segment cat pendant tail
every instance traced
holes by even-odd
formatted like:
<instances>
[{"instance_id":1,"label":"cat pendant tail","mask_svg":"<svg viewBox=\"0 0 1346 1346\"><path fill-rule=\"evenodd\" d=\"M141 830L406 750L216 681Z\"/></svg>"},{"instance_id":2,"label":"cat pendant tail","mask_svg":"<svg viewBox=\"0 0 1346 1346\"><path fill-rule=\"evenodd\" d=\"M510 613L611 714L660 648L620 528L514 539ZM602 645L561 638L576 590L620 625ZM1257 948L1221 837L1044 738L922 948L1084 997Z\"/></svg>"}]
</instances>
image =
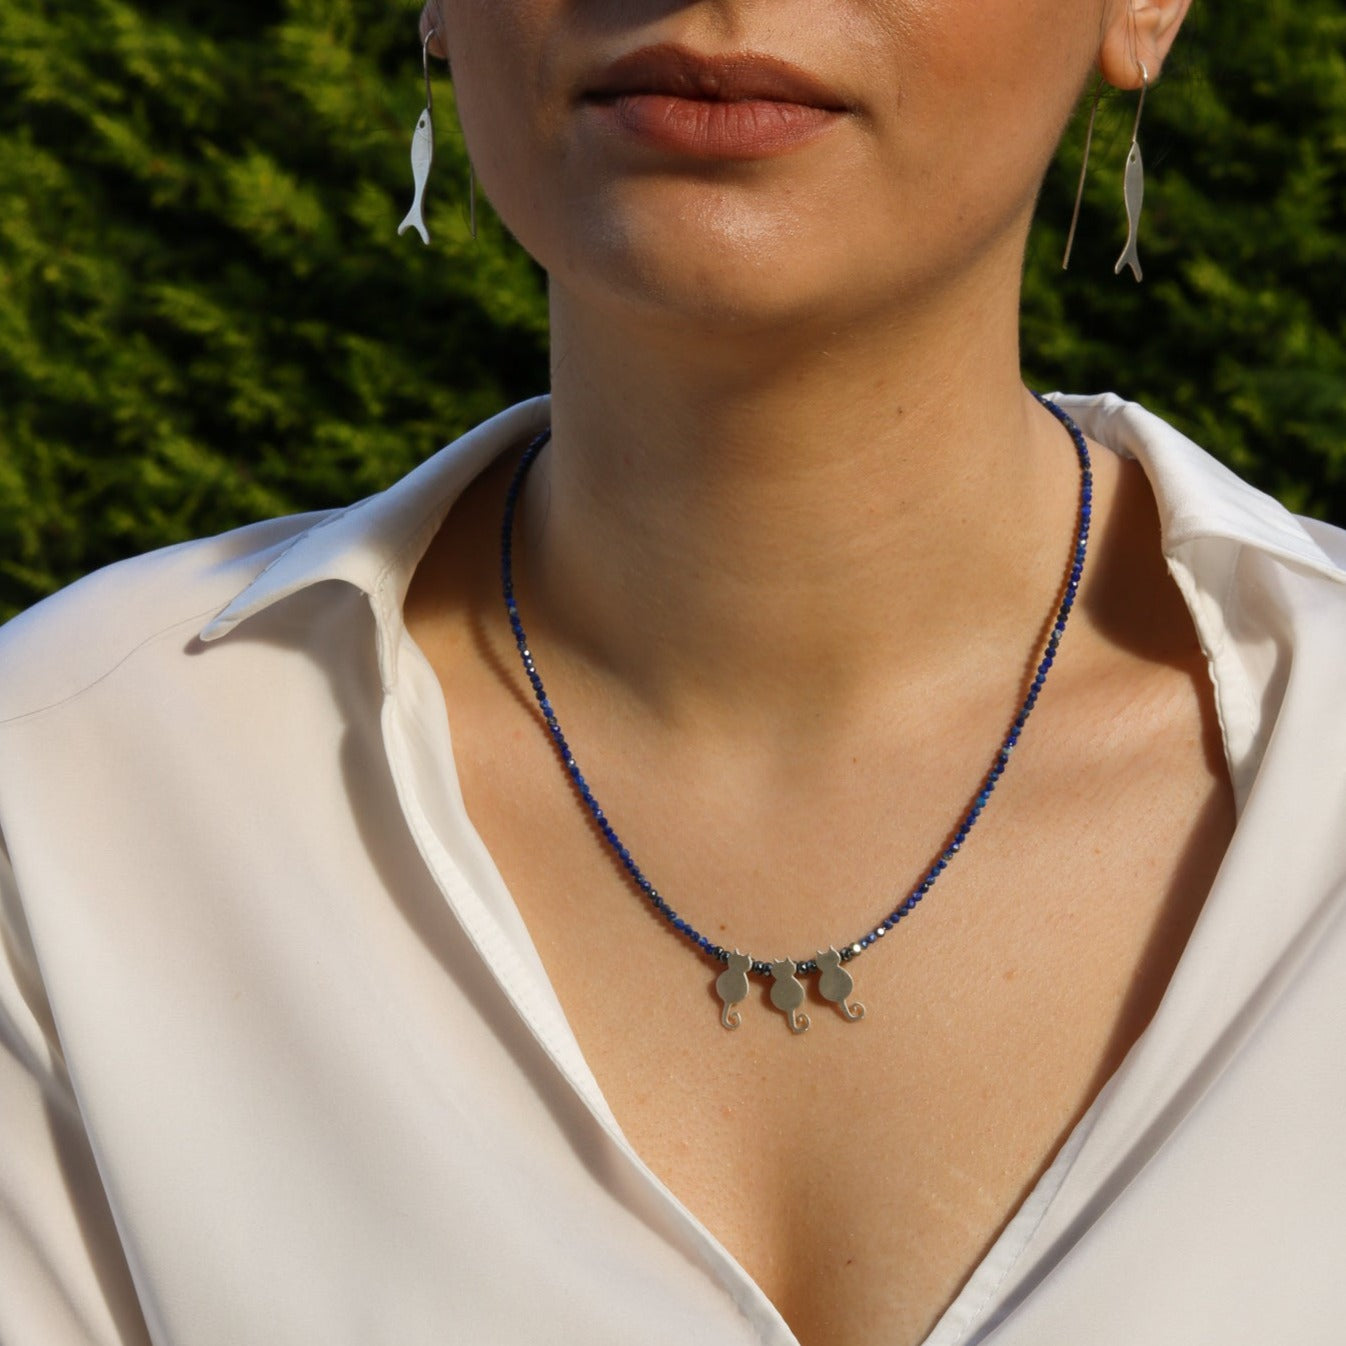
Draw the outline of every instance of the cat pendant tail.
<instances>
[{"instance_id":1,"label":"cat pendant tail","mask_svg":"<svg viewBox=\"0 0 1346 1346\"><path fill-rule=\"evenodd\" d=\"M431 110L428 105L421 114L414 133L411 150L414 185L414 199L410 210L398 228L399 237L410 228L415 228L419 233L424 244L428 245L430 240L423 216L425 192L434 155L434 134Z\"/></svg>"},{"instance_id":2,"label":"cat pendant tail","mask_svg":"<svg viewBox=\"0 0 1346 1346\"><path fill-rule=\"evenodd\" d=\"M842 966L841 954L834 948L816 953L816 962L820 972L818 988L820 995L826 1000L836 1004L848 1021L858 1021L865 1016L865 1007L862 1003L848 1001L854 990L853 978Z\"/></svg>"}]
</instances>

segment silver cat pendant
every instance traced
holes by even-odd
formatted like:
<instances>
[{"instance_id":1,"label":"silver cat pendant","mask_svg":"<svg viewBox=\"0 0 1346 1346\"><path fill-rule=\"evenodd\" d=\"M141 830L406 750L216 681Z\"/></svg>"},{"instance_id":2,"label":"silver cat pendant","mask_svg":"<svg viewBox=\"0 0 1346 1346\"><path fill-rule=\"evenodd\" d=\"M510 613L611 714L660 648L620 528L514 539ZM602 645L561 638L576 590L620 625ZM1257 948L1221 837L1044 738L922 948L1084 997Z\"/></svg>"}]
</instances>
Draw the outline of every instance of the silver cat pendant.
<instances>
[{"instance_id":1,"label":"silver cat pendant","mask_svg":"<svg viewBox=\"0 0 1346 1346\"><path fill-rule=\"evenodd\" d=\"M841 953L835 947L816 953L815 962L819 972L818 991L823 999L834 1004L848 1021L857 1022L865 1017L865 1006L853 998L854 984L852 976L843 966ZM798 977L798 965L789 958L769 963L773 980L769 995L773 1006L784 1014L793 1033L801 1035L811 1027L810 1016L803 1011L805 987ZM736 950L727 955L728 966L715 978L714 989L722 1003L721 1024L725 1029L736 1030L742 1025L739 1007L749 994L750 986L749 975L753 969L754 960L751 955Z\"/></svg>"},{"instance_id":2,"label":"silver cat pendant","mask_svg":"<svg viewBox=\"0 0 1346 1346\"><path fill-rule=\"evenodd\" d=\"M721 1022L726 1029L737 1029L742 1022L737 1006L747 997L749 989L748 973L753 960L750 956L735 950L728 958L728 967L716 978L715 989L723 1003Z\"/></svg>"},{"instance_id":3,"label":"silver cat pendant","mask_svg":"<svg viewBox=\"0 0 1346 1346\"><path fill-rule=\"evenodd\" d=\"M801 1034L808 1030L811 1022L809 1016L801 1010L805 994L803 986L796 977L797 966L792 960L786 959L770 964L773 980L770 995L773 1005L785 1014L794 1033Z\"/></svg>"},{"instance_id":4,"label":"silver cat pendant","mask_svg":"<svg viewBox=\"0 0 1346 1346\"><path fill-rule=\"evenodd\" d=\"M836 1004L846 1019L853 1022L865 1017L865 1006L857 1001L848 1001L854 990L853 978L843 966L840 952L834 948L816 953L816 962L820 971L818 991L825 1000Z\"/></svg>"}]
</instances>

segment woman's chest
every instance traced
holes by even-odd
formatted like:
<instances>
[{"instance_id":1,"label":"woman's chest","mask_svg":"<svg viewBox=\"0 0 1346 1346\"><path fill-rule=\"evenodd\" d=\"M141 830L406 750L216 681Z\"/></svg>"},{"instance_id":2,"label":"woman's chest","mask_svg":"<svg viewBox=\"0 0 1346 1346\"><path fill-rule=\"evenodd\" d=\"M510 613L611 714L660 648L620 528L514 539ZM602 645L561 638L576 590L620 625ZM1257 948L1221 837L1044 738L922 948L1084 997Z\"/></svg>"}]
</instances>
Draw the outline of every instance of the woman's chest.
<instances>
[{"instance_id":1,"label":"woman's chest","mask_svg":"<svg viewBox=\"0 0 1346 1346\"><path fill-rule=\"evenodd\" d=\"M1057 1149L1147 1023L1174 969L1224 844L1227 821L1218 805L1202 811L1194 777L1166 800L1116 801L1094 844L1068 846L1069 818L1044 818L1030 843L1008 817L910 919L847 966L866 1015L852 1022L807 979L802 1007L812 1026L798 1035L770 996L772 982L754 977L733 1032L723 1028L714 966L660 922L586 834L540 800L505 829L485 828L584 1054L628 1139L654 1173L730 1252L773 1301L804 1346L864 1340L904 1346L923 1340L1050 1162ZM778 849L790 862L756 859L752 870L766 889L819 882L830 861L817 853L802 863L792 838L781 837ZM712 939L733 940L711 901L701 922Z\"/></svg>"},{"instance_id":2,"label":"woman's chest","mask_svg":"<svg viewBox=\"0 0 1346 1346\"><path fill-rule=\"evenodd\" d=\"M586 813L523 701L501 697L495 677L442 668L466 807L516 902L577 1040L618 1123L645 1164L761 1285L804 1346L856 1341L915 1346L949 1305L1156 1010L1228 842L1233 816L1198 665L1125 680L1083 679L1042 710L986 816L914 913L846 966L866 1015L852 1022L807 979L801 1005L812 1026L795 1034L770 982L755 977L730 1031L715 987L720 968L659 917ZM802 958L855 941L903 900L957 823L983 739L993 740L998 710L973 703L965 734L954 719L932 736L847 753L755 773L730 751L694 762L677 742L671 759L595 714L577 727L591 781L634 859L672 907L715 943L765 960Z\"/></svg>"}]
</instances>

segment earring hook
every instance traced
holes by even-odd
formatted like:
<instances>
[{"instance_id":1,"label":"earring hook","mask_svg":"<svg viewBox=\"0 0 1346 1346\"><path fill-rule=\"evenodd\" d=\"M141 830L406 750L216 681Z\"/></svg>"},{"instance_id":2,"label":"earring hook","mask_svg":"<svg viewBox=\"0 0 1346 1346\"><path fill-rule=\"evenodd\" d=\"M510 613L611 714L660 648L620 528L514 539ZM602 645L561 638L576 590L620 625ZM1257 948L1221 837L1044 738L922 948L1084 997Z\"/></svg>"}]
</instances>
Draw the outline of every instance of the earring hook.
<instances>
[{"instance_id":1,"label":"earring hook","mask_svg":"<svg viewBox=\"0 0 1346 1346\"><path fill-rule=\"evenodd\" d=\"M1150 81L1147 67L1143 61L1137 60L1142 77L1142 86L1138 100L1133 128L1132 142L1138 139L1138 133L1144 104Z\"/></svg>"},{"instance_id":2,"label":"earring hook","mask_svg":"<svg viewBox=\"0 0 1346 1346\"><path fill-rule=\"evenodd\" d=\"M433 95L429 63L429 46L430 42L437 32L437 28L431 28L425 35L423 39L423 68L426 96L426 110L433 113Z\"/></svg>"}]
</instances>

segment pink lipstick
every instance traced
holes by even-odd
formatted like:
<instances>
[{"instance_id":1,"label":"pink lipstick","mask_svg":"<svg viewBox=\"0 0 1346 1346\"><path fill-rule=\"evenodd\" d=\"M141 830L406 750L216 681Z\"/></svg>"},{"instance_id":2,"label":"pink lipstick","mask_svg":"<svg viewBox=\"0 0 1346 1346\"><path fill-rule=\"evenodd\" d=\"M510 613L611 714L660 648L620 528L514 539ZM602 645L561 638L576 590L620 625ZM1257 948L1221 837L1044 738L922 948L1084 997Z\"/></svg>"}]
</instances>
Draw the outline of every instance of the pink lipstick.
<instances>
[{"instance_id":1,"label":"pink lipstick","mask_svg":"<svg viewBox=\"0 0 1346 1346\"><path fill-rule=\"evenodd\" d=\"M814 140L831 128L849 109L842 98L813 76L776 58L749 53L708 57L674 45L661 45L634 51L598 73L584 90L583 99L615 132L628 135L666 152L704 158L750 159L783 153Z\"/></svg>"}]
</instances>

